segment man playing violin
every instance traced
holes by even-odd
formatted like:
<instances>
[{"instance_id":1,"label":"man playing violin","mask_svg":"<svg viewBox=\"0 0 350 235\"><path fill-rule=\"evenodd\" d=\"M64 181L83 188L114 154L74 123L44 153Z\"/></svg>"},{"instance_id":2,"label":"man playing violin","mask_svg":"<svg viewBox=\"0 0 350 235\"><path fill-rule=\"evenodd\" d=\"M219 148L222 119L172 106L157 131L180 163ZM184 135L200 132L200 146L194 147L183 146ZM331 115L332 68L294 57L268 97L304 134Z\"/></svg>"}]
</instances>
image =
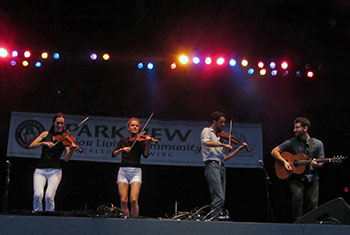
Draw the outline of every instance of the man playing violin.
<instances>
[{"instance_id":1,"label":"man playing violin","mask_svg":"<svg viewBox=\"0 0 350 235\"><path fill-rule=\"evenodd\" d=\"M307 118L299 117L294 120L294 129L295 137L284 142L272 150L271 154L276 160L282 164L287 171L291 171L292 169L291 164L282 157L281 152L287 152L294 154L303 153L309 155L309 158L312 159L310 167L302 174L293 174L289 179L289 183L291 194L291 202L293 221L301 218L303 214L303 206L305 209L305 213L317 207L318 201L318 193L319 185L317 168L321 167L323 164L316 161L317 158L324 158L324 150L323 143L319 140L315 138L311 138L308 132L311 125L310 121Z\"/></svg>"},{"instance_id":2,"label":"man playing violin","mask_svg":"<svg viewBox=\"0 0 350 235\"><path fill-rule=\"evenodd\" d=\"M69 162L77 146L74 142L70 146L66 146L61 143L55 144L54 142L55 136L63 134L66 121L66 116L62 113L56 113L53 117L52 124L50 130L42 132L30 145L29 148L33 148L42 147L41 156L33 177L34 196L33 197L33 206L34 212L43 211L42 203L44 192L44 188L47 182L47 187L45 195L45 211L54 211L55 207L55 203L54 198L62 177L62 172L60 158L64 151L64 160Z\"/></svg>"},{"instance_id":3,"label":"man playing violin","mask_svg":"<svg viewBox=\"0 0 350 235\"><path fill-rule=\"evenodd\" d=\"M118 174L117 182L118 186L118 190L120 198L121 209L123 213L127 216L136 217L139 215L139 206L138 201L142 182L141 157L142 154L146 159L150 153L150 146L152 142L156 142L157 140L147 135L139 137L140 129L140 120L136 118L131 118L127 123L127 128L129 132L129 137L121 138L116 147L112 153L112 157L116 157L120 153L122 153L122 158ZM128 207L129 199L130 199L131 209L131 214ZM130 190L130 198L129 195L129 188Z\"/></svg>"},{"instance_id":4,"label":"man playing violin","mask_svg":"<svg viewBox=\"0 0 350 235\"><path fill-rule=\"evenodd\" d=\"M210 119L211 127L206 127L201 131L202 154L203 160L205 164L205 176L209 186L209 190L211 195L211 200L212 210L214 211L213 216L217 217L224 205L225 201L226 173L224 165L224 162L228 160L244 148L248 148L246 143L242 143L238 148L233 151L233 146L224 143L223 139L218 136L218 133L222 132L222 131L225 126L226 119L224 113L217 111L211 114ZM232 152L224 153L224 148Z\"/></svg>"}]
</instances>

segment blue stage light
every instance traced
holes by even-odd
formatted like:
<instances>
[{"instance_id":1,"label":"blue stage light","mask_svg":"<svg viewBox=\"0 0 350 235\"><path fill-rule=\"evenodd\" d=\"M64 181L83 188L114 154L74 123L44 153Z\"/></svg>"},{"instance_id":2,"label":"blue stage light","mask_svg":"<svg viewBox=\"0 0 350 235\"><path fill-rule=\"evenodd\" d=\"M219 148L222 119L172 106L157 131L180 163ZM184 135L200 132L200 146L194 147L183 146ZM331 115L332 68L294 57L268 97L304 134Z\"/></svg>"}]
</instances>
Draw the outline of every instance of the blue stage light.
<instances>
[{"instance_id":1,"label":"blue stage light","mask_svg":"<svg viewBox=\"0 0 350 235\"><path fill-rule=\"evenodd\" d=\"M199 64L200 62L200 61L199 57L194 57L193 56L192 61L194 64Z\"/></svg>"},{"instance_id":2,"label":"blue stage light","mask_svg":"<svg viewBox=\"0 0 350 235\"><path fill-rule=\"evenodd\" d=\"M231 67L237 66L236 65L237 63L235 59L230 59L229 64Z\"/></svg>"},{"instance_id":3,"label":"blue stage light","mask_svg":"<svg viewBox=\"0 0 350 235\"><path fill-rule=\"evenodd\" d=\"M252 75L253 73L254 75L254 69L253 68L249 68L248 70L248 74Z\"/></svg>"},{"instance_id":4,"label":"blue stage light","mask_svg":"<svg viewBox=\"0 0 350 235\"><path fill-rule=\"evenodd\" d=\"M270 64L270 68L273 69L277 68L276 67L276 63L275 62L271 62Z\"/></svg>"},{"instance_id":5,"label":"blue stage light","mask_svg":"<svg viewBox=\"0 0 350 235\"><path fill-rule=\"evenodd\" d=\"M40 62L36 62L35 65L35 67L39 67L38 68L42 66L42 63Z\"/></svg>"},{"instance_id":6,"label":"blue stage light","mask_svg":"<svg viewBox=\"0 0 350 235\"><path fill-rule=\"evenodd\" d=\"M143 62L142 64L141 62L137 64L138 69L142 69L144 67Z\"/></svg>"},{"instance_id":7,"label":"blue stage light","mask_svg":"<svg viewBox=\"0 0 350 235\"><path fill-rule=\"evenodd\" d=\"M12 60L11 62L10 60L10 65L13 66L15 66L17 64L16 61Z\"/></svg>"},{"instance_id":8,"label":"blue stage light","mask_svg":"<svg viewBox=\"0 0 350 235\"><path fill-rule=\"evenodd\" d=\"M153 63L148 63L147 66L148 69L151 70L155 67L154 66Z\"/></svg>"},{"instance_id":9,"label":"blue stage light","mask_svg":"<svg viewBox=\"0 0 350 235\"><path fill-rule=\"evenodd\" d=\"M58 53L54 53L53 56L53 58L57 60L60 59L60 54Z\"/></svg>"}]
</instances>

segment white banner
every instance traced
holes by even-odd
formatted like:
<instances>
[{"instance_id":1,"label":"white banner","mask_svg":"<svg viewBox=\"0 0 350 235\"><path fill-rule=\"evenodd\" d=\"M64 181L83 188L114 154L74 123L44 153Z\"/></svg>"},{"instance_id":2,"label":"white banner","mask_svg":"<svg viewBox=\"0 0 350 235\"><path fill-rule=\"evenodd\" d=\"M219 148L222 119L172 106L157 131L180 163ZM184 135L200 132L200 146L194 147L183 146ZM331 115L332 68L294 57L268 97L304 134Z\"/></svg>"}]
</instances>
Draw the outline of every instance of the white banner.
<instances>
[{"instance_id":1,"label":"white banner","mask_svg":"<svg viewBox=\"0 0 350 235\"><path fill-rule=\"evenodd\" d=\"M201 154L201 148L200 135L203 128L209 125L209 122L181 121L164 121L152 119L146 128L146 132L160 141L151 145L151 155L146 159L142 157L142 164L163 165L192 166L204 166ZM120 156L114 158L110 157L113 150L121 137L129 135L126 126L128 118L118 118L102 117L92 116L90 119L71 134L77 139L77 144L84 150L82 153L76 152L73 156L72 160L103 162L120 162ZM52 114L12 112L9 133L7 153L7 157L19 157L40 158L41 148L33 149L29 149L28 147L32 140L45 130L49 130L52 119ZM247 142L252 151L248 152L244 150L240 151L235 157L225 162L225 166L229 167L250 168L260 168L259 160L262 160L262 129L260 124L233 123L233 136L241 142ZM86 117L75 115L66 115L67 119L66 127L71 129ZM141 123L145 123L145 119L140 119Z\"/></svg>"}]
</instances>

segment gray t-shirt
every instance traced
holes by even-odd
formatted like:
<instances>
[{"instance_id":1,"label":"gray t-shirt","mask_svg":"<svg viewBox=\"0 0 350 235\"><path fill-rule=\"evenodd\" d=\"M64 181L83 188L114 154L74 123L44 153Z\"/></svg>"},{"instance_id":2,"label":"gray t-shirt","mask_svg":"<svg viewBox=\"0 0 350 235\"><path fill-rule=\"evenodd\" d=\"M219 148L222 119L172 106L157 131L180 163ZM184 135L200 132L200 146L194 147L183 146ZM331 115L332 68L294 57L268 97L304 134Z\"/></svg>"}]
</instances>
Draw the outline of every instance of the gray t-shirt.
<instances>
[{"instance_id":1,"label":"gray t-shirt","mask_svg":"<svg viewBox=\"0 0 350 235\"><path fill-rule=\"evenodd\" d=\"M289 152L293 154L303 153L309 155L310 140L311 142L312 140L312 156L309 156L309 159L318 158L325 158L323 142L315 138L310 138L309 140L305 141L297 137L294 137L294 138L287 140L278 146L282 152ZM293 175L294 178L297 177L303 178L305 176L308 181L311 181L318 180L318 171L310 165L310 166L306 168L304 175Z\"/></svg>"}]
</instances>

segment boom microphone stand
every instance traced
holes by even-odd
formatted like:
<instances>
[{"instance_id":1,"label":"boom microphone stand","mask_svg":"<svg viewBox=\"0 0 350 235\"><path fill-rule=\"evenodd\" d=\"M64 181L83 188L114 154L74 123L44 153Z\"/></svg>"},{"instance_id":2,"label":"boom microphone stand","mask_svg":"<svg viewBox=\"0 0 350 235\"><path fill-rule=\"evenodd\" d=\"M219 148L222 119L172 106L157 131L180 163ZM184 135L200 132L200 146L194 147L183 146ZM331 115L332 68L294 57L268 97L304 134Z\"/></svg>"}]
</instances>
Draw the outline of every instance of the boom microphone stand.
<instances>
[{"instance_id":1,"label":"boom microphone stand","mask_svg":"<svg viewBox=\"0 0 350 235\"><path fill-rule=\"evenodd\" d=\"M8 198L8 194L10 181L10 169L11 165L9 160L7 160L6 163L6 175L5 186L3 202L3 213L7 213Z\"/></svg>"},{"instance_id":2,"label":"boom microphone stand","mask_svg":"<svg viewBox=\"0 0 350 235\"><path fill-rule=\"evenodd\" d=\"M264 163L262 160L259 160L259 162L262 167L263 173L264 171L265 179L266 194L267 202L267 214L268 222L275 222L274 214L273 213L271 201L270 196L270 189L269 185L271 184L270 178L265 168Z\"/></svg>"}]
</instances>

